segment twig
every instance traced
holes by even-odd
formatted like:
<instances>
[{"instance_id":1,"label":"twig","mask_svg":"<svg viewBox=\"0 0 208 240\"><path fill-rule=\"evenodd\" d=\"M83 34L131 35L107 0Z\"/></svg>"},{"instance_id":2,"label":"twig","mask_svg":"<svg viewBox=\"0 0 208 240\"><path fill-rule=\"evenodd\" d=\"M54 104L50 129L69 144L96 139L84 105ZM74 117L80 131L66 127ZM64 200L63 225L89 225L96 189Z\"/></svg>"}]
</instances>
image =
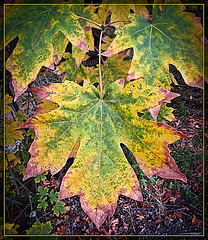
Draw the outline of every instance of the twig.
<instances>
[{"instance_id":1,"label":"twig","mask_svg":"<svg viewBox=\"0 0 208 240\"><path fill-rule=\"evenodd\" d=\"M34 179L34 183L36 192L36 194L38 190L36 181Z\"/></svg>"},{"instance_id":2,"label":"twig","mask_svg":"<svg viewBox=\"0 0 208 240\"><path fill-rule=\"evenodd\" d=\"M5 207L5 208L7 212L7 217L8 215L11 223L12 221L11 216L8 208L6 204Z\"/></svg>"},{"instance_id":3,"label":"twig","mask_svg":"<svg viewBox=\"0 0 208 240\"><path fill-rule=\"evenodd\" d=\"M31 211L32 213L33 209L31 200L31 196L30 193L28 193L28 197Z\"/></svg>"},{"instance_id":4,"label":"twig","mask_svg":"<svg viewBox=\"0 0 208 240\"><path fill-rule=\"evenodd\" d=\"M17 195L19 195L19 188L17 184L15 179L16 179L14 175L10 164L6 153L5 152L5 156L9 169L10 173L13 179L13 181L17 191Z\"/></svg>"},{"instance_id":5,"label":"twig","mask_svg":"<svg viewBox=\"0 0 208 240\"><path fill-rule=\"evenodd\" d=\"M102 56L101 55L101 59L104 65L107 66L108 66L107 63L107 61L106 63ZM98 50L96 47L94 47L97 52L99 52L99 48Z\"/></svg>"},{"instance_id":6,"label":"twig","mask_svg":"<svg viewBox=\"0 0 208 240\"><path fill-rule=\"evenodd\" d=\"M23 184L16 178L17 182L22 186L30 193L32 192Z\"/></svg>"},{"instance_id":7,"label":"twig","mask_svg":"<svg viewBox=\"0 0 208 240\"><path fill-rule=\"evenodd\" d=\"M127 211L124 207L124 209L130 216L132 225L134 232L136 232L133 222L133 218L132 218L129 206L128 207L129 211Z\"/></svg>"},{"instance_id":8,"label":"twig","mask_svg":"<svg viewBox=\"0 0 208 240\"><path fill-rule=\"evenodd\" d=\"M186 208L178 208L180 209L176 209L166 210L166 212L170 212L181 211L188 209Z\"/></svg>"},{"instance_id":9,"label":"twig","mask_svg":"<svg viewBox=\"0 0 208 240\"><path fill-rule=\"evenodd\" d=\"M37 105L33 92L31 97L33 98L31 102L32 104L33 109L34 111ZM35 105L34 103L35 101Z\"/></svg>"},{"instance_id":10,"label":"twig","mask_svg":"<svg viewBox=\"0 0 208 240\"><path fill-rule=\"evenodd\" d=\"M14 121L16 121L16 118L13 112L13 110L12 108L11 114Z\"/></svg>"},{"instance_id":11,"label":"twig","mask_svg":"<svg viewBox=\"0 0 208 240\"><path fill-rule=\"evenodd\" d=\"M94 24L100 28L101 28L101 24L99 24L91 20L84 17L78 16L77 14L78 17L85 20Z\"/></svg>"},{"instance_id":12,"label":"twig","mask_svg":"<svg viewBox=\"0 0 208 240\"><path fill-rule=\"evenodd\" d=\"M122 22L126 22L131 23L131 21L129 20L119 20L112 22L104 26L107 27L115 23Z\"/></svg>"},{"instance_id":13,"label":"twig","mask_svg":"<svg viewBox=\"0 0 208 240\"><path fill-rule=\"evenodd\" d=\"M30 206L30 202L19 214L14 220L13 222L14 222L18 219L16 218L19 218L22 213Z\"/></svg>"},{"instance_id":14,"label":"twig","mask_svg":"<svg viewBox=\"0 0 208 240\"><path fill-rule=\"evenodd\" d=\"M144 231L146 227L145 227L140 231L139 235L140 234Z\"/></svg>"},{"instance_id":15,"label":"twig","mask_svg":"<svg viewBox=\"0 0 208 240\"><path fill-rule=\"evenodd\" d=\"M13 209L13 199L11 199L11 213L12 223L13 221L14 212Z\"/></svg>"},{"instance_id":16,"label":"twig","mask_svg":"<svg viewBox=\"0 0 208 240\"><path fill-rule=\"evenodd\" d=\"M202 213L203 213L203 211L197 207L192 204L190 204L190 207L192 207L196 210Z\"/></svg>"},{"instance_id":17,"label":"twig","mask_svg":"<svg viewBox=\"0 0 208 240\"><path fill-rule=\"evenodd\" d=\"M103 24L105 25L108 15L110 5L111 1L112 0L110 0L108 5L105 17Z\"/></svg>"}]
</instances>

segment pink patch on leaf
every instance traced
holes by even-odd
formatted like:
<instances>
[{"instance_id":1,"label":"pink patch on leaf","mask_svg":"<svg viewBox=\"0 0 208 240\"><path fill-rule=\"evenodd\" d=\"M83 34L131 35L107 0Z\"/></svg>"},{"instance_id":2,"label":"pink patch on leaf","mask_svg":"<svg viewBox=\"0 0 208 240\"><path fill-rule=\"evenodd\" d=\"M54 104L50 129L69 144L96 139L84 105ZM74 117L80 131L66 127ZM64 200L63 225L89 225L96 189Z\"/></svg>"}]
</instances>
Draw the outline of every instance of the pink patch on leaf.
<instances>
[{"instance_id":1,"label":"pink patch on leaf","mask_svg":"<svg viewBox=\"0 0 208 240\"><path fill-rule=\"evenodd\" d=\"M111 45L110 45L107 50L103 53L101 53L102 56L111 57L114 55L115 55L115 54Z\"/></svg>"},{"instance_id":2,"label":"pink patch on leaf","mask_svg":"<svg viewBox=\"0 0 208 240\"><path fill-rule=\"evenodd\" d=\"M81 49L87 52L88 52L88 47L86 41L84 40L85 41L80 41L76 46Z\"/></svg>"},{"instance_id":3,"label":"pink patch on leaf","mask_svg":"<svg viewBox=\"0 0 208 240\"><path fill-rule=\"evenodd\" d=\"M198 77L198 80L196 82L192 82L188 83L189 86L196 87L203 89L203 78L200 74Z\"/></svg>"},{"instance_id":4,"label":"pink patch on leaf","mask_svg":"<svg viewBox=\"0 0 208 240\"><path fill-rule=\"evenodd\" d=\"M155 175L159 176L163 178L170 179L178 179L183 181L186 183L187 183L187 179L185 175L180 172L174 160L170 155L170 152L167 146L168 146L168 143L165 142L163 148L165 156L165 160L160 167L154 166L156 167L151 168L151 171L149 170L145 164L139 162L139 159L137 160L140 168L148 178L150 178ZM176 132L180 135L180 139L187 137L187 136L181 133L174 129L163 123L158 123L158 126L169 128L170 128Z\"/></svg>"},{"instance_id":5,"label":"pink patch on leaf","mask_svg":"<svg viewBox=\"0 0 208 240\"><path fill-rule=\"evenodd\" d=\"M150 113L154 120L155 122L157 118L157 117L161 107L162 107L162 104L167 101L174 99L176 97L180 96L180 94L172 92L169 91L161 88L158 88L159 92L161 92L164 96L164 98L158 102L158 105L154 107L148 109Z\"/></svg>"},{"instance_id":6,"label":"pink patch on leaf","mask_svg":"<svg viewBox=\"0 0 208 240\"><path fill-rule=\"evenodd\" d=\"M119 79L117 80L119 80L119 84L123 84L122 85L125 83L125 79L123 78Z\"/></svg>"},{"instance_id":7,"label":"pink patch on leaf","mask_svg":"<svg viewBox=\"0 0 208 240\"><path fill-rule=\"evenodd\" d=\"M51 93L47 91L50 85L46 86L43 86L35 88L30 88L30 92L31 91L40 97L41 100L45 99L50 96Z\"/></svg>"}]
</instances>

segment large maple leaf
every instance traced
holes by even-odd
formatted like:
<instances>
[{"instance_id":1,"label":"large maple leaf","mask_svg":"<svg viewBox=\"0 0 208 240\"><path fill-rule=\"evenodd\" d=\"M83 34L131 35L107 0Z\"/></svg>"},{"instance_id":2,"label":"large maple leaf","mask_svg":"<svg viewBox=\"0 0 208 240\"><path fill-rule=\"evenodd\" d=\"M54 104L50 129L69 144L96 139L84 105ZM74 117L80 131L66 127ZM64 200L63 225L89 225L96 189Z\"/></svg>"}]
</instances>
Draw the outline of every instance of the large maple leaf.
<instances>
[{"instance_id":1,"label":"large maple leaf","mask_svg":"<svg viewBox=\"0 0 208 240\"><path fill-rule=\"evenodd\" d=\"M88 49L85 39L85 34L79 23L78 18L70 9L70 5L18 5L14 6L7 6L5 15L6 23L5 33L6 38L5 39L6 45L18 35L19 39L16 47L7 62L6 68L12 73L12 79L15 95L15 100L23 92L26 90L28 84L35 79L41 67L44 66L53 68L53 57L54 53L53 42L54 35L58 32L62 32L72 44L81 49L87 51Z\"/></svg>"},{"instance_id":2,"label":"large maple leaf","mask_svg":"<svg viewBox=\"0 0 208 240\"><path fill-rule=\"evenodd\" d=\"M184 11L182 5L153 5L152 18L151 22L147 21L145 18L138 14L131 14L127 17L131 20L131 23L117 29L116 32L116 37L107 50L103 55L108 56L112 56L117 53L133 46L134 51L134 55L129 73L129 79L136 78L144 78L148 84L162 87L163 88L170 89L170 83L169 64L174 65L181 72L184 79L188 85L203 88L203 82L202 78L203 74L203 46L202 42L203 36L203 29L195 15Z\"/></svg>"},{"instance_id":3,"label":"large maple leaf","mask_svg":"<svg viewBox=\"0 0 208 240\"><path fill-rule=\"evenodd\" d=\"M116 208L117 198L121 194L136 200L142 201L142 196L138 180L133 170L127 161L120 145L122 143L126 145L132 152L135 156L141 169L149 178L154 175L158 175L165 178L169 178L180 179L186 182L186 177L180 172L172 157L169 154L168 145L186 136L163 123L159 123L140 119L136 112L156 106L167 96L161 88L149 86L137 80L129 83L124 87L123 82L117 81L111 84L107 89L102 99L99 94L98 89L94 87L92 83L85 81L83 87L71 81L65 81L61 84L57 83L42 87L36 88L31 90L42 98L52 102L57 102L59 107L49 112L35 115L20 127L25 128L30 128L34 130L36 135L35 140L32 144L29 151L31 155L23 180L27 179L48 170L54 175L63 168L70 155L76 155L74 162L65 175L62 182L59 200L80 194L80 199L83 210L89 215L98 228L105 220L108 214L112 216Z\"/></svg>"}]
</instances>

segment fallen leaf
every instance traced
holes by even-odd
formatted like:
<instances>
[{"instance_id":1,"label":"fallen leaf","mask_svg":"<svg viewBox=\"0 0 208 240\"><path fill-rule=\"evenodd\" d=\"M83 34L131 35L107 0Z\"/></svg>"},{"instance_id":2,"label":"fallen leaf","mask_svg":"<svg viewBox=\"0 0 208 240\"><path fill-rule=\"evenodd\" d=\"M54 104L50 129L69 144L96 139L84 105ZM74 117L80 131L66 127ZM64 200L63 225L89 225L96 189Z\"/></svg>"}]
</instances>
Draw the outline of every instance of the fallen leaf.
<instances>
[{"instance_id":1,"label":"fallen leaf","mask_svg":"<svg viewBox=\"0 0 208 240\"><path fill-rule=\"evenodd\" d=\"M192 225L197 226L201 225L200 224L199 220L197 219L195 215L193 215L192 220Z\"/></svg>"}]
</instances>

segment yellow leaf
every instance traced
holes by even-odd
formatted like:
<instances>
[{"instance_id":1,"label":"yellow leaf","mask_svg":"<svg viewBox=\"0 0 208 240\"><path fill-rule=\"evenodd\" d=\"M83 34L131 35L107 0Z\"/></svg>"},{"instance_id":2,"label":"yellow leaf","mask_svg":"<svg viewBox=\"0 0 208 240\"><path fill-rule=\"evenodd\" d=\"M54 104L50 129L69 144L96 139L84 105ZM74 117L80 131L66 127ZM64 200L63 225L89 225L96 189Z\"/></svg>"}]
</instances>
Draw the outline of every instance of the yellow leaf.
<instances>
[{"instance_id":1,"label":"yellow leaf","mask_svg":"<svg viewBox=\"0 0 208 240\"><path fill-rule=\"evenodd\" d=\"M163 123L158 123L151 121L143 120L138 118L137 112L155 106L166 97L165 91L160 88L147 85L143 82L137 80L129 83L124 88L124 82L118 81L114 82L107 89L102 99L98 91L91 83L87 81L81 86L71 81L64 81L63 83L37 88L36 92L42 99L43 95L48 101L55 102L59 104L58 108L46 113L35 115L20 127L33 129L36 135L35 139L29 151L31 155L23 180L24 180L49 170L53 176L62 169L70 156L76 156L74 161L64 177L61 184L59 199L80 195L80 199L83 210L86 212L98 228L102 225L108 215L112 216L116 208L117 199L120 194L137 200L142 201L142 196L138 180L133 170L127 161L120 145L122 143L126 145L135 156L141 169L149 178L154 175L158 175L165 178L169 178L180 179L186 182L186 177L180 172L172 157L169 154L168 145L186 136Z\"/></svg>"}]
</instances>

